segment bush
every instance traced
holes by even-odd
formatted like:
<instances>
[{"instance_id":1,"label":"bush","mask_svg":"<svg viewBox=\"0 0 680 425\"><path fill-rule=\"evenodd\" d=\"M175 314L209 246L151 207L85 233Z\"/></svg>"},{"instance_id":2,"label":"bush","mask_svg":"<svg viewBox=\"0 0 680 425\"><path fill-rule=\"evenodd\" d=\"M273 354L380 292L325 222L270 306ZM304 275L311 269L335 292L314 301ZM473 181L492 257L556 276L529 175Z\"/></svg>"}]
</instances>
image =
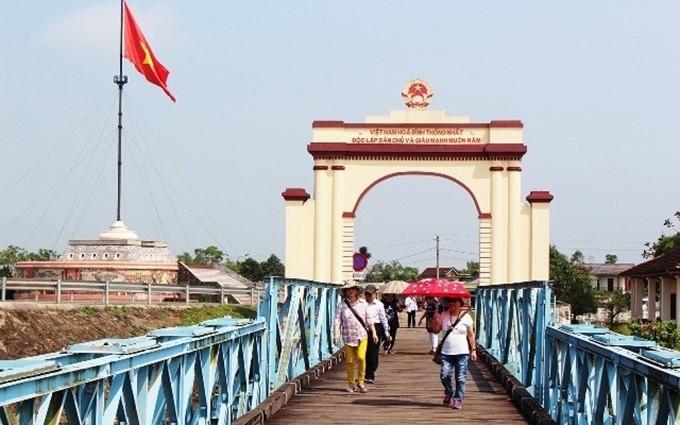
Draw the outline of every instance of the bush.
<instances>
[{"instance_id":1,"label":"bush","mask_svg":"<svg viewBox=\"0 0 680 425\"><path fill-rule=\"evenodd\" d=\"M632 335L631 329L628 323L624 323L622 322L620 323L615 323L610 329L611 331L624 335Z\"/></svg>"},{"instance_id":2,"label":"bush","mask_svg":"<svg viewBox=\"0 0 680 425\"><path fill-rule=\"evenodd\" d=\"M660 345L667 348L678 350L680 350L680 330L674 321L649 321L645 322L637 320L629 322L631 334L654 341Z\"/></svg>"}]
</instances>

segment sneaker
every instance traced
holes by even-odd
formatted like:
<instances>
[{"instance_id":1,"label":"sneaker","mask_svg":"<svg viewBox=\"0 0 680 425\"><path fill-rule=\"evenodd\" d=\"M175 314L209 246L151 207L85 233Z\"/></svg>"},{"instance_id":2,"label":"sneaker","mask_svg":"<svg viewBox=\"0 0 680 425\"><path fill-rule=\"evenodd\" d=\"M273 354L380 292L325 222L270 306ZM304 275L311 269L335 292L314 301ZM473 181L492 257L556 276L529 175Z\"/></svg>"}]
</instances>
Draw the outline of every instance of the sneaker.
<instances>
[{"instance_id":1,"label":"sneaker","mask_svg":"<svg viewBox=\"0 0 680 425\"><path fill-rule=\"evenodd\" d=\"M352 386L348 386L346 389L347 392L349 393L353 393L355 392L355 388Z\"/></svg>"},{"instance_id":2,"label":"sneaker","mask_svg":"<svg viewBox=\"0 0 680 425\"><path fill-rule=\"evenodd\" d=\"M454 409L461 409L462 407L462 401L460 400L454 400L451 406Z\"/></svg>"},{"instance_id":3,"label":"sneaker","mask_svg":"<svg viewBox=\"0 0 680 425\"><path fill-rule=\"evenodd\" d=\"M368 378L364 380L366 381L364 382L372 384L376 381L375 380L371 378Z\"/></svg>"},{"instance_id":4,"label":"sneaker","mask_svg":"<svg viewBox=\"0 0 680 425\"><path fill-rule=\"evenodd\" d=\"M451 400L451 396L447 396L449 395L445 396L443 400L442 405L446 407L450 407Z\"/></svg>"},{"instance_id":5,"label":"sneaker","mask_svg":"<svg viewBox=\"0 0 680 425\"><path fill-rule=\"evenodd\" d=\"M368 392L367 388L363 385L358 385L358 388L361 393L366 393Z\"/></svg>"}]
</instances>

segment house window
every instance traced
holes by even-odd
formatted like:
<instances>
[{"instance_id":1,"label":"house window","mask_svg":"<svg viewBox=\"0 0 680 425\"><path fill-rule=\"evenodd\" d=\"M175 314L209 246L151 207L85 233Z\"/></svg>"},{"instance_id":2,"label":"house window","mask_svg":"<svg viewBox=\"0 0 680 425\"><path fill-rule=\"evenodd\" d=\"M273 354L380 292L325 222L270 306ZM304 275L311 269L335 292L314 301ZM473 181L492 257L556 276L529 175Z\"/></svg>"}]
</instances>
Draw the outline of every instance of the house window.
<instances>
[{"instance_id":1,"label":"house window","mask_svg":"<svg viewBox=\"0 0 680 425\"><path fill-rule=\"evenodd\" d=\"M614 278L608 278L607 281L607 290L611 292L615 291L614 290Z\"/></svg>"},{"instance_id":2,"label":"house window","mask_svg":"<svg viewBox=\"0 0 680 425\"><path fill-rule=\"evenodd\" d=\"M92 253L91 255L91 259L96 259L97 257L97 253Z\"/></svg>"},{"instance_id":3,"label":"house window","mask_svg":"<svg viewBox=\"0 0 680 425\"><path fill-rule=\"evenodd\" d=\"M75 254L73 253L69 253L68 256L69 259L73 259L75 256Z\"/></svg>"},{"instance_id":4,"label":"house window","mask_svg":"<svg viewBox=\"0 0 680 425\"><path fill-rule=\"evenodd\" d=\"M115 255L115 259L119 259L121 254L120 253L116 253Z\"/></svg>"},{"instance_id":5,"label":"house window","mask_svg":"<svg viewBox=\"0 0 680 425\"><path fill-rule=\"evenodd\" d=\"M84 259L85 258L85 254L83 253L80 254L80 259Z\"/></svg>"},{"instance_id":6,"label":"house window","mask_svg":"<svg viewBox=\"0 0 680 425\"><path fill-rule=\"evenodd\" d=\"M104 253L103 255L103 259L108 259L109 254L108 253Z\"/></svg>"}]
</instances>

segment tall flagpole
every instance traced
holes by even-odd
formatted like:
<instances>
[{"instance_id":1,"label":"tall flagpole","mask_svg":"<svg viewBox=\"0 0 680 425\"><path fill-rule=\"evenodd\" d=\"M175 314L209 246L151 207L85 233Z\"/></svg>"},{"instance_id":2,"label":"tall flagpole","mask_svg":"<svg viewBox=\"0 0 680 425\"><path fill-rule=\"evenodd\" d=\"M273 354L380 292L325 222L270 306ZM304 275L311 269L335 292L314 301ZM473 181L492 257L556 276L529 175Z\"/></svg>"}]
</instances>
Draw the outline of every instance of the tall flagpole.
<instances>
[{"instance_id":1,"label":"tall flagpole","mask_svg":"<svg viewBox=\"0 0 680 425\"><path fill-rule=\"evenodd\" d=\"M122 100L123 86L127 83L128 79L126 75L123 75L123 36L124 4L124 0L121 0L120 5L120 29L119 52L119 74L114 76L114 83L118 85L118 125L117 129L118 147L117 172L117 208L116 221L121 221L121 197L122 175Z\"/></svg>"}]
</instances>

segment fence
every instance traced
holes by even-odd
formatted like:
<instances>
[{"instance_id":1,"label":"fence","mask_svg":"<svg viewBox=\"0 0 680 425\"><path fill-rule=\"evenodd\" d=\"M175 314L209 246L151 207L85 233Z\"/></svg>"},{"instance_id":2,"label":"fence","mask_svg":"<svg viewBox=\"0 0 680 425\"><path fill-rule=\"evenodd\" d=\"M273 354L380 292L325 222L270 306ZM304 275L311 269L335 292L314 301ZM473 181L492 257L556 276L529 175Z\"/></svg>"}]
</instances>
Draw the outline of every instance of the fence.
<instances>
[{"instance_id":1,"label":"fence","mask_svg":"<svg viewBox=\"0 0 680 425\"><path fill-rule=\"evenodd\" d=\"M191 299L212 299L221 304L226 304L227 296L236 296L248 298L251 306L258 304L265 289L251 288L229 288L214 286L181 285L161 284L147 284L123 282L77 281L47 280L23 280L2 278L0 282L0 301L28 301L32 299L36 301L43 301L54 298L54 303L78 302L79 297L74 294L93 294L97 296L85 299L89 303L101 303L108 306L116 298L135 302L138 298L150 305L154 302L183 301L188 305ZM26 298L18 299L8 299L7 294L11 292L25 294ZM54 297L41 297L40 294L50 294ZM129 294L126 298L121 298L118 294Z\"/></svg>"}]
</instances>

